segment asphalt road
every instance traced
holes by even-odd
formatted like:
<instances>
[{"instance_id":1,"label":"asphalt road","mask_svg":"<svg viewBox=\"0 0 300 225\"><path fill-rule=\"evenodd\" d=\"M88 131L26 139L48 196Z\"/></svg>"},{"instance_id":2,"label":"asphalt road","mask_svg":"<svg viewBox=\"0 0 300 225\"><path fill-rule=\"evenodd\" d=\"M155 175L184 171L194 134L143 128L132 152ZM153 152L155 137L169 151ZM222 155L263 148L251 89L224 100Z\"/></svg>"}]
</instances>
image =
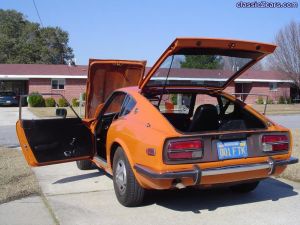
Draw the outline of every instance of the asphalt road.
<instances>
[{"instance_id":1,"label":"asphalt road","mask_svg":"<svg viewBox=\"0 0 300 225\"><path fill-rule=\"evenodd\" d=\"M0 107L0 146L11 147L19 147L19 144L16 133L16 123L18 119L19 115L19 108L17 107ZM23 110L22 114L27 118L31 118L34 116L26 109L28 108L23 108Z\"/></svg>"},{"instance_id":2,"label":"asphalt road","mask_svg":"<svg viewBox=\"0 0 300 225\"><path fill-rule=\"evenodd\" d=\"M276 115L268 116L267 114L268 118L269 118L273 121L288 128L300 128L300 115L298 114L294 115Z\"/></svg>"}]
</instances>

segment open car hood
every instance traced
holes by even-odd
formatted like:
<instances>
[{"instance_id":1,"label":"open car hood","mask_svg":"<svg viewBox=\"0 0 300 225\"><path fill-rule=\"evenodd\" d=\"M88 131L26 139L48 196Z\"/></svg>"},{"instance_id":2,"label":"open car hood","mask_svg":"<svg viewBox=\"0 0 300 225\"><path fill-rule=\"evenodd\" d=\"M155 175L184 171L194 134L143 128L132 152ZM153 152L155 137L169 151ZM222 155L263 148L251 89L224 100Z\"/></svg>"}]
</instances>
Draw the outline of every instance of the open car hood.
<instances>
[{"instance_id":1,"label":"open car hood","mask_svg":"<svg viewBox=\"0 0 300 225\"><path fill-rule=\"evenodd\" d=\"M262 58L271 53L275 50L276 46L271 44L237 40L202 38L177 38L166 50L152 67L144 78L139 84L139 88L144 92L153 88L157 89L165 87L169 89L176 88L199 88L223 90L233 81ZM197 59L203 62L192 62ZM169 63L169 67L164 65Z\"/></svg>"},{"instance_id":2,"label":"open car hood","mask_svg":"<svg viewBox=\"0 0 300 225\"><path fill-rule=\"evenodd\" d=\"M142 78L145 69L146 61L140 61L118 60L106 60L90 59L89 61L88 76L86 94L86 107L85 118L93 118L97 108L99 104L104 103L107 98L111 95L114 90L124 87L130 86L134 86L138 85Z\"/></svg>"}]
</instances>

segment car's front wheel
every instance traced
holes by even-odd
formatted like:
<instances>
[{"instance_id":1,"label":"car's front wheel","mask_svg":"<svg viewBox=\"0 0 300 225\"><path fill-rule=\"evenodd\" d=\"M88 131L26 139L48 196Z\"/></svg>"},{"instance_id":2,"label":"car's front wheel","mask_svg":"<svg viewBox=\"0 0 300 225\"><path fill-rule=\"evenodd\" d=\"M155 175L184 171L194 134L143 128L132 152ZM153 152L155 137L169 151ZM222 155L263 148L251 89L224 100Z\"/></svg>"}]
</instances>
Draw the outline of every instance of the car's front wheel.
<instances>
[{"instance_id":1,"label":"car's front wheel","mask_svg":"<svg viewBox=\"0 0 300 225\"><path fill-rule=\"evenodd\" d=\"M114 155L113 162L113 181L115 193L119 202L123 205L128 207L137 206L141 204L143 200L145 191L139 184L136 179L130 165L125 153L120 146L116 151Z\"/></svg>"},{"instance_id":2,"label":"car's front wheel","mask_svg":"<svg viewBox=\"0 0 300 225\"><path fill-rule=\"evenodd\" d=\"M259 182L260 181L254 181L256 182L245 183L234 185L229 188L234 192L241 193L247 193L253 191L258 186Z\"/></svg>"},{"instance_id":3,"label":"car's front wheel","mask_svg":"<svg viewBox=\"0 0 300 225\"><path fill-rule=\"evenodd\" d=\"M77 164L78 169L83 170L88 170L95 169L96 167L92 161L88 160L78 160L80 161L76 161L76 166Z\"/></svg>"}]
</instances>

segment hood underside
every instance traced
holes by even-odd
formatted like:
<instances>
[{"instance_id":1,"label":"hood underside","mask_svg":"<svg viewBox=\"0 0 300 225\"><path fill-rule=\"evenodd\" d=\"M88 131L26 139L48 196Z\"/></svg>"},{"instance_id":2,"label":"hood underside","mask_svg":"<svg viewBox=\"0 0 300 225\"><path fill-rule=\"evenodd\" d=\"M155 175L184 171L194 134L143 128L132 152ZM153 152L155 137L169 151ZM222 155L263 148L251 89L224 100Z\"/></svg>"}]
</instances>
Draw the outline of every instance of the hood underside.
<instances>
[{"instance_id":1,"label":"hood underside","mask_svg":"<svg viewBox=\"0 0 300 225\"><path fill-rule=\"evenodd\" d=\"M139 61L117 60L103 60L91 59L89 62L89 66L87 88L86 97L87 95L86 104L86 118L93 118L97 108L99 104L104 103L114 90L124 87L132 86L136 86L141 80L145 70L146 61Z\"/></svg>"}]
</instances>

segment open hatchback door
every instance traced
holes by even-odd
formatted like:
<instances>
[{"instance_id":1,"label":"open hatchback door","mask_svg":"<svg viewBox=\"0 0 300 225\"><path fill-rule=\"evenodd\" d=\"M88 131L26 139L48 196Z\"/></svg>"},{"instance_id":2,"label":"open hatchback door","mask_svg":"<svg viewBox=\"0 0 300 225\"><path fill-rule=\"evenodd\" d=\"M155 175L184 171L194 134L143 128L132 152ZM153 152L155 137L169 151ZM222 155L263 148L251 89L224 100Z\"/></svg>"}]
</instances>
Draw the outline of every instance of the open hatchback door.
<instances>
[{"instance_id":1,"label":"open hatchback door","mask_svg":"<svg viewBox=\"0 0 300 225\"><path fill-rule=\"evenodd\" d=\"M271 53L275 50L276 46L269 44L235 40L199 38L177 38L162 55L145 77L140 83L139 87L144 92L155 89L165 88L169 89L176 88L200 88L220 90L224 89L245 71L265 56Z\"/></svg>"},{"instance_id":2,"label":"open hatchback door","mask_svg":"<svg viewBox=\"0 0 300 225\"><path fill-rule=\"evenodd\" d=\"M90 128L76 113L71 107L68 109L64 108L60 109L70 115L62 117L55 112L55 107L32 108L32 112L27 112L24 114L32 114L33 118L27 119L22 117L22 109L20 106L20 116L16 126L17 133L23 153L29 165L34 166L40 166L73 161L90 159L94 156L93 141L93 135ZM102 103L111 95L113 91L119 88L138 85L144 73L146 61L101 60L92 59L89 63L88 79L87 84L87 92L86 114L85 116L87 120L92 120L98 106ZM58 94L44 94L46 95L56 95Z\"/></svg>"}]
</instances>

